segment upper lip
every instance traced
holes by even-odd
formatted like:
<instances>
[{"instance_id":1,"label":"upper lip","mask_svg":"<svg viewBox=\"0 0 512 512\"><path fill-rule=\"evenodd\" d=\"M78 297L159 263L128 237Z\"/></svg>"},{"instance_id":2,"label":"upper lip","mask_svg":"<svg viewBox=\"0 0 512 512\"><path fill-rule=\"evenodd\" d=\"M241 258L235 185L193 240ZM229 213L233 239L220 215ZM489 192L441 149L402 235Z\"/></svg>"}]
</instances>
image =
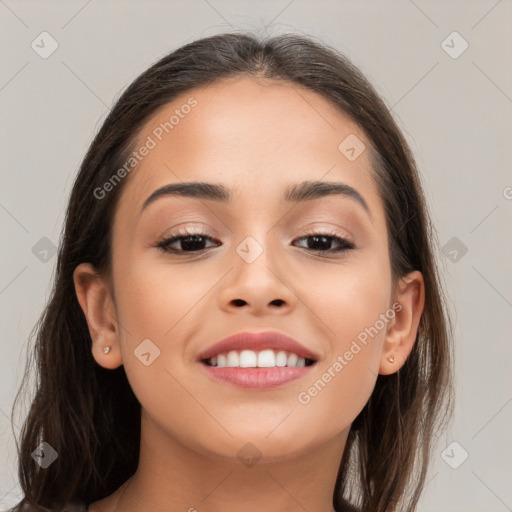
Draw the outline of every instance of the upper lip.
<instances>
[{"instance_id":1,"label":"upper lip","mask_svg":"<svg viewBox=\"0 0 512 512\"><path fill-rule=\"evenodd\" d=\"M319 356L292 338L282 333L275 331L253 332L246 331L231 335L212 345L200 353L198 357L199 360L207 360L221 353L225 353L234 350L251 350L256 351L268 349L280 350L294 353L301 357L317 361Z\"/></svg>"}]
</instances>

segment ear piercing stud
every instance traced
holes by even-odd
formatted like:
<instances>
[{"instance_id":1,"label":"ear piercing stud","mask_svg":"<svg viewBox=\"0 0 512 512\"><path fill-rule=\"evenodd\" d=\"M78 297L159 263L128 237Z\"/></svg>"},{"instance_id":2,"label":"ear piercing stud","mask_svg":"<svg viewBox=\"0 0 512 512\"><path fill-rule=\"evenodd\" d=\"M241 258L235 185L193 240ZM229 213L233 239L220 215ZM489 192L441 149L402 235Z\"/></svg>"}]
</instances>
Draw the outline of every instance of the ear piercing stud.
<instances>
[{"instance_id":1,"label":"ear piercing stud","mask_svg":"<svg viewBox=\"0 0 512 512\"><path fill-rule=\"evenodd\" d=\"M391 356L387 359L392 363L394 363L394 356Z\"/></svg>"},{"instance_id":2,"label":"ear piercing stud","mask_svg":"<svg viewBox=\"0 0 512 512\"><path fill-rule=\"evenodd\" d=\"M107 354L111 351L111 347L109 346L105 346L103 350L104 353Z\"/></svg>"}]
</instances>

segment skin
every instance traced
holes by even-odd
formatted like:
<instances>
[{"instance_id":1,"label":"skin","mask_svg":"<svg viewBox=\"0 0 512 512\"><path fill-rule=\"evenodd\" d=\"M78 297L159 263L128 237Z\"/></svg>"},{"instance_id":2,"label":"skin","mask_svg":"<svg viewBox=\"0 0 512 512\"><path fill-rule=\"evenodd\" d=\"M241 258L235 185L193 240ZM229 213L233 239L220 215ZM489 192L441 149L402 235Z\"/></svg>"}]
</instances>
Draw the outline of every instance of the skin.
<instances>
[{"instance_id":1,"label":"skin","mask_svg":"<svg viewBox=\"0 0 512 512\"><path fill-rule=\"evenodd\" d=\"M378 374L391 374L401 368L413 346L424 304L424 283L419 271L392 283L384 208L371 177L368 150L351 162L337 148L343 139L353 133L369 148L367 136L355 122L315 92L285 83L236 77L185 93L158 111L138 136L141 142L192 95L199 103L138 165L127 179L113 220L113 280L97 273L89 263L79 264L74 273L76 292L91 331L93 357L105 369L124 365L131 385L142 406L140 461L136 474L114 494L90 505L90 512L131 511L240 511L303 511L331 512L335 480L350 426L370 397ZM198 353L222 338L244 330L260 331L268 328L283 332L319 354L319 360L308 376L275 389L263 391L247 390L211 379L196 360ZM298 393L308 390L366 328L371 326L398 301L402 308L307 405L298 402ZM281 199L285 188L290 184L308 180L341 181L357 189L369 206L371 218L355 200L338 194L290 205ZM143 201L158 187L183 181L202 181L225 184L235 196L231 204L194 198L166 196L152 203L140 214ZM164 252L155 245L176 229L204 230L221 244L205 241L206 250L181 256ZM333 229L356 245L354 251L318 254L304 237L317 227L329 234ZM133 354L136 347L147 337L160 349L160 356L147 367ZM261 245L263 253L251 264L240 257L235 248L249 235ZM236 455L248 442L262 456L253 467L246 467ZM102 351L106 345L113 347L107 355ZM322 247L337 248L335 241Z\"/></svg>"}]
</instances>

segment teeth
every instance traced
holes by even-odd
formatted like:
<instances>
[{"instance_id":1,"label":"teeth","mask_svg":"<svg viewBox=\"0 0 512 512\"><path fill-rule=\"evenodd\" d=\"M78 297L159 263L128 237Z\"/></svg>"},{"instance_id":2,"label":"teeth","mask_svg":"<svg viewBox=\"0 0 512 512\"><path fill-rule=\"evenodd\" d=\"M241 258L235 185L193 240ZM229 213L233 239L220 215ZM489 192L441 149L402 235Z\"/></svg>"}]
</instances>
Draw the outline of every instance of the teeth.
<instances>
[{"instance_id":1,"label":"teeth","mask_svg":"<svg viewBox=\"0 0 512 512\"><path fill-rule=\"evenodd\" d=\"M296 354L292 353L290 353L287 360L287 366L297 366L298 357Z\"/></svg>"},{"instance_id":2,"label":"teeth","mask_svg":"<svg viewBox=\"0 0 512 512\"><path fill-rule=\"evenodd\" d=\"M257 354L253 351L247 350L243 350L240 354L240 362L239 366L247 368L248 367L256 367L257 365Z\"/></svg>"},{"instance_id":3,"label":"teeth","mask_svg":"<svg viewBox=\"0 0 512 512\"><path fill-rule=\"evenodd\" d=\"M274 351L272 350L264 350L258 353L257 362L257 366L260 367L275 367L276 365Z\"/></svg>"},{"instance_id":4,"label":"teeth","mask_svg":"<svg viewBox=\"0 0 512 512\"><path fill-rule=\"evenodd\" d=\"M279 351L276 356L275 360L276 362L276 366L281 367L286 366L287 364L287 356L286 352L282 351Z\"/></svg>"},{"instance_id":5,"label":"teeth","mask_svg":"<svg viewBox=\"0 0 512 512\"><path fill-rule=\"evenodd\" d=\"M227 362L226 366L229 367L237 367L240 365L239 362L239 356L237 352L235 351L229 351L227 355Z\"/></svg>"},{"instance_id":6,"label":"teeth","mask_svg":"<svg viewBox=\"0 0 512 512\"><path fill-rule=\"evenodd\" d=\"M233 350L223 354L218 354L207 361L210 366L223 367L239 367L244 368L259 367L263 368L280 367L302 367L306 366L306 359L301 357L296 354L283 351L275 351L270 349L266 349L258 352L250 350L243 350L240 352Z\"/></svg>"}]
</instances>

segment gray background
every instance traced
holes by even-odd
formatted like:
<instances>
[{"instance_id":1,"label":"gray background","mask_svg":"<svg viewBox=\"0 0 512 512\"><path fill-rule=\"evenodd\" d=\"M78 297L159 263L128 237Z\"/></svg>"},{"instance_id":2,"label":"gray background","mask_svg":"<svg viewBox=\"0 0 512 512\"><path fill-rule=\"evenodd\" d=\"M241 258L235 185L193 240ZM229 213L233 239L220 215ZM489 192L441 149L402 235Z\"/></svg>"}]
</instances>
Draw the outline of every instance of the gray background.
<instances>
[{"instance_id":1,"label":"gray background","mask_svg":"<svg viewBox=\"0 0 512 512\"><path fill-rule=\"evenodd\" d=\"M441 247L439 258L455 323L457 398L455 418L447 434L439 439L419 512L498 512L512 510L512 438L511 333L512 323L511 220L512 206L511 143L512 127L512 0L452 1L401 0L391 1L329 1L293 0L238 2L232 0L146 1L47 1L0 0L0 100L1 104L0 197L1 254L0 277L1 338L0 383L0 511L18 500L15 447L10 424L11 405L23 370L28 336L48 298L56 260L50 248L58 242L71 183L87 148L113 101L130 81L162 55L187 42L237 27L273 34L290 31L311 34L346 53L376 86L404 131L417 158ZM45 30L58 42L58 49L45 60L31 48L32 41L49 48L38 36ZM463 38L448 36L456 30ZM21 418L13 418L17 431Z\"/></svg>"}]
</instances>

